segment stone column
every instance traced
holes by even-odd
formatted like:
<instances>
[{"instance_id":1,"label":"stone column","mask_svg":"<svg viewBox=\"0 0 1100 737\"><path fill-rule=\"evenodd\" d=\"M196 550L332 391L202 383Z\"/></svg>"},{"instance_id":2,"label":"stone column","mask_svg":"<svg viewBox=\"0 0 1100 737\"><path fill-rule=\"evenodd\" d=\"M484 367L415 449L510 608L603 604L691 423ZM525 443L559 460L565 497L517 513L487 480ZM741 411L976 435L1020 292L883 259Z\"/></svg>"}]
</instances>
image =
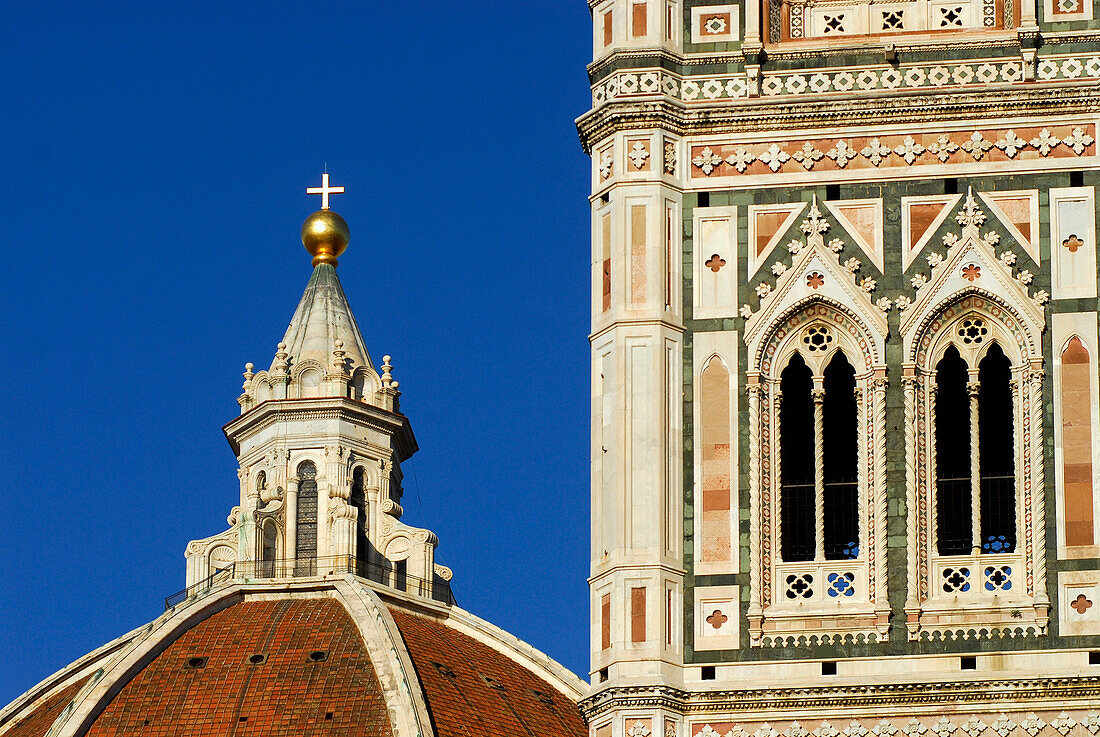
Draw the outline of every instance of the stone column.
<instances>
[{"instance_id":1,"label":"stone column","mask_svg":"<svg viewBox=\"0 0 1100 737\"><path fill-rule=\"evenodd\" d=\"M326 506L332 512L326 512L325 521L331 520L331 526L326 523L327 539L324 554L333 558L332 565L336 571L350 571L354 557L355 513L347 502L350 496L349 481L343 461L346 451L342 446L327 446L325 450L327 483L325 488Z\"/></svg>"},{"instance_id":2,"label":"stone column","mask_svg":"<svg viewBox=\"0 0 1100 737\"><path fill-rule=\"evenodd\" d=\"M969 398L970 428L970 462L972 531L972 543L971 554L977 556L981 551L980 483L979 423L979 393L980 383L976 380L977 370L970 370L972 380L967 383L967 390Z\"/></svg>"},{"instance_id":3,"label":"stone column","mask_svg":"<svg viewBox=\"0 0 1100 737\"><path fill-rule=\"evenodd\" d=\"M295 477L287 478L286 501L286 523L284 548L289 572L294 570L294 562L297 556L296 541L299 479Z\"/></svg>"},{"instance_id":4,"label":"stone column","mask_svg":"<svg viewBox=\"0 0 1100 737\"><path fill-rule=\"evenodd\" d=\"M919 572L918 555L919 551L918 524L917 444L918 440L917 413L917 393L920 389L920 381L917 375L915 366L907 365L903 367L903 376L905 427L906 520L907 580L907 593L905 605L906 621L910 638L914 637L919 627Z\"/></svg>"},{"instance_id":5,"label":"stone column","mask_svg":"<svg viewBox=\"0 0 1100 737\"><path fill-rule=\"evenodd\" d=\"M815 376L814 381L815 386L812 392L812 397L814 405L814 437L815 441L814 454L815 475L814 480L815 502L815 561L820 562L824 561L824 461L823 440L824 436L823 419L823 405L825 393L820 385L821 379Z\"/></svg>"},{"instance_id":6,"label":"stone column","mask_svg":"<svg viewBox=\"0 0 1100 737\"><path fill-rule=\"evenodd\" d=\"M751 641L756 642L760 640L762 629L761 580L762 576L761 553L762 536L761 525L761 486L760 475L761 461L760 440L761 404L763 389L758 374L750 374L748 378L749 418L749 485L750 489L749 594L748 616Z\"/></svg>"}]
</instances>

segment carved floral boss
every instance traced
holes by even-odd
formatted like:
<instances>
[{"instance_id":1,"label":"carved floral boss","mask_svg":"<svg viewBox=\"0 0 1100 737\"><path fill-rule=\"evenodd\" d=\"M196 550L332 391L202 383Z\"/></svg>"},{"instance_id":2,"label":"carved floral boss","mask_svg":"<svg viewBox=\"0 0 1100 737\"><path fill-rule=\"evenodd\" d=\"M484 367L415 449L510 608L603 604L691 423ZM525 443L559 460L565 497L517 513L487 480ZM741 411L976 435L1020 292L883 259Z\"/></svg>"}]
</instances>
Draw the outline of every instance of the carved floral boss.
<instances>
[{"instance_id":1,"label":"carved floral boss","mask_svg":"<svg viewBox=\"0 0 1100 737\"><path fill-rule=\"evenodd\" d=\"M848 169L891 168L963 163L1032 160L1048 158L1069 158L1095 154L1095 124L884 135L762 143L698 144L691 147L692 177L755 175Z\"/></svg>"}]
</instances>

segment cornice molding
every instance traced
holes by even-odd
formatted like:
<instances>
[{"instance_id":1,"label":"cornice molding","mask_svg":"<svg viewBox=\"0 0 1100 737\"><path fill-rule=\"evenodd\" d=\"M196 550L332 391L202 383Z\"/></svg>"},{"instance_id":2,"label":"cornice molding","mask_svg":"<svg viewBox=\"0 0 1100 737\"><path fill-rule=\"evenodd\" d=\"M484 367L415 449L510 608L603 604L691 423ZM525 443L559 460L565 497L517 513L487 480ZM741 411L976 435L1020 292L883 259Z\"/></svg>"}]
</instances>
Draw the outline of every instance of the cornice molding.
<instances>
[{"instance_id":1,"label":"cornice molding","mask_svg":"<svg viewBox=\"0 0 1100 737\"><path fill-rule=\"evenodd\" d=\"M278 422L324 419L341 419L362 427L391 434L394 438L399 460L405 460L419 449L406 416L364 403L341 397L300 399L268 400L223 426L223 431L235 454L240 455L239 438L246 433L254 433Z\"/></svg>"},{"instance_id":2,"label":"cornice molding","mask_svg":"<svg viewBox=\"0 0 1100 737\"><path fill-rule=\"evenodd\" d=\"M637 66L634 62L645 61L647 66L637 68L651 68L655 59L663 63L656 64L687 76L693 73L694 67L744 65L746 50L741 48L732 51L677 54L665 48L652 47L636 49L621 49L588 64L586 68L590 81L595 83L614 71ZM882 58L886 41L882 39L856 41L851 43L838 43L839 39L831 39L828 44L813 45L809 42L800 42L766 45L762 47L766 62L761 70L767 72L777 71L770 62L812 60L815 67L827 65L830 59L862 54L869 57ZM907 40L903 38L889 41L900 58L941 53L945 50L1000 50L1013 57L1019 57L1021 46L1019 33L1014 32L996 37ZM1039 31L1044 46L1079 43L1100 43L1100 30L1094 29L1059 31ZM966 63L966 58L941 59L944 63L955 61ZM815 70L808 68L802 71L811 72Z\"/></svg>"},{"instance_id":3,"label":"cornice molding","mask_svg":"<svg viewBox=\"0 0 1100 737\"><path fill-rule=\"evenodd\" d=\"M707 56L708 61L701 61L694 58L681 56L661 47L648 47L650 48L623 49L589 63L586 68L590 81L594 82L609 73L621 67L621 62L628 62L625 66L633 66L630 62L645 60L651 67L653 60L667 62L671 69L678 70L695 64L710 63L728 64L732 61L738 62L742 61L741 53L723 54L712 58Z\"/></svg>"},{"instance_id":4,"label":"cornice molding","mask_svg":"<svg viewBox=\"0 0 1100 737\"><path fill-rule=\"evenodd\" d=\"M1081 677L998 679L960 682L924 683L747 689L693 692L666 686L614 686L595 692L580 702L579 706L588 721L609 710L659 707L685 714L742 713L750 711L822 709L843 709L865 707L938 705L947 704L995 704L1001 707L1008 701L1028 709L1045 708L1040 702L1100 697L1100 676Z\"/></svg>"},{"instance_id":5,"label":"cornice molding","mask_svg":"<svg viewBox=\"0 0 1100 737\"><path fill-rule=\"evenodd\" d=\"M680 136L701 136L783 129L809 129L825 126L832 128L848 125L925 123L930 120L944 121L1025 116L1038 120L1042 116L1068 116L1100 113L1100 89L1092 82L1085 84L1047 84L1027 89L1013 88L966 93L952 92L880 92L866 96L843 98L829 97L799 101L787 101L764 97L722 102L718 107L689 107L668 97L650 101L610 102L577 118L578 133L584 150L589 154L593 145L619 131L658 128Z\"/></svg>"},{"instance_id":6,"label":"cornice molding","mask_svg":"<svg viewBox=\"0 0 1100 737\"><path fill-rule=\"evenodd\" d=\"M605 335L617 329L650 326L662 327L678 333L684 333L686 329L683 324L672 322L668 320L655 318L631 318L624 317L610 321L589 335L590 344L599 340Z\"/></svg>"}]
</instances>

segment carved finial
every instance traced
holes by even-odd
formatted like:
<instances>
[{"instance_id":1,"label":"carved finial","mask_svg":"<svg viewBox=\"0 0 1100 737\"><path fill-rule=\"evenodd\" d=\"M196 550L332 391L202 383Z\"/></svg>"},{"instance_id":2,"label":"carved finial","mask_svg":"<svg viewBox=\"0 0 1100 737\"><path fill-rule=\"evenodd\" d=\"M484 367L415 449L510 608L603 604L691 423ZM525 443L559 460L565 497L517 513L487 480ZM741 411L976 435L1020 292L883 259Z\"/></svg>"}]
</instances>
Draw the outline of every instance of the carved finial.
<instances>
[{"instance_id":1,"label":"carved finial","mask_svg":"<svg viewBox=\"0 0 1100 737\"><path fill-rule=\"evenodd\" d=\"M957 213L956 220L960 226L977 228L985 222L986 218L985 214L978 208L974 195L972 187L968 187L968 193L962 210Z\"/></svg>"},{"instance_id":2,"label":"carved finial","mask_svg":"<svg viewBox=\"0 0 1100 737\"><path fill-rule=\"evenodd\" d=\"M277 347L277 351L275 355L276 361L275 370L279 372L285 372L288 366L287 360L288 354L286 350L287 346L284 342L280 342Z\"/></svg>"},{"instance_id":3,"label":"carved finial","mask_svg":"<svg viewBox=\"0 0 1100 737\"><path fill-rule=\"evenodd\" d=\"M345 361L346 353L343 349L344 344L342 340L338 339L334 341L333 360L333 367L337 373L343 373L346 365Z\"/></svg>"},{"instance_id":4,"label":"carved finial","mask_svg":"<svg viewBox=\"0 0 1100 737\"><path fill-rule=\"evenodd\" d=\"M246 363L244 374L243 372L244 382L242 388L247 391L251 384L254 375L253 371L254 365L251 363Z\"/></svg>"},{"instance_id":5,"label":"carved finial","mask_svg":"<svg viewBox=\"0 0 1100 737\"><path fill-rule=\"evenodd\" d=\"M390 388L394 384L391 372L393 367L391 364L392 357L388 355L384 355L383 360L381 380L383 388Z\"/></svg>"},{"instance_id":6,"label":"carved finial","mask_svg":"<svg viewBox=\"0 0 1100 737\"><path fill-rule=\"evenodd\" d=\"M820 236L830 228L829 223L822 218L816 195L815 193L812 200L808 218L802 222L802 231L811 239L816 237L822 240Z\"/></svg>"}]
</instances>

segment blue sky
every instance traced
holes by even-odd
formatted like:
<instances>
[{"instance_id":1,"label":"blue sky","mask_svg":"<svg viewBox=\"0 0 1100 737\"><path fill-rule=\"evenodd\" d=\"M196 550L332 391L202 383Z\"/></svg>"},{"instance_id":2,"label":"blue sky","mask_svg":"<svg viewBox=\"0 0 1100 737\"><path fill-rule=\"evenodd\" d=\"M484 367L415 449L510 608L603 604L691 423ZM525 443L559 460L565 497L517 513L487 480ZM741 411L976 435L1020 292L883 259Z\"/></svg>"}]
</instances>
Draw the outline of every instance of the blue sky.
<instances>
[{"instance_id":1,"label":"blue sky","mask_svg":"<svg viewBox=\"0 0 1100 737\"><path fill-rule=\"evenodd\" d=\"M405 521L437 532L439 561L453 567L459 603L584 674L587 670L588 470L588 168L572 120L588 108L589 18L582 1L492 2L472 3L255 2L5 3L1 13L0 197L7 215L0 317L6 384L0 422L0 455L6 476L0 502L0 703L6 703L49 673L162 612L163 597L183 587L185 542L221 531L238 494L235 459L219 428L235 416L244 362L267 367L311 271L298 237L301 221L320 204L303 190L319 184L323 165L348 192L332 199L353 234L338 271L374 360L389 352L421 450L406 467Z\"/></svg>"}]
</instances>

